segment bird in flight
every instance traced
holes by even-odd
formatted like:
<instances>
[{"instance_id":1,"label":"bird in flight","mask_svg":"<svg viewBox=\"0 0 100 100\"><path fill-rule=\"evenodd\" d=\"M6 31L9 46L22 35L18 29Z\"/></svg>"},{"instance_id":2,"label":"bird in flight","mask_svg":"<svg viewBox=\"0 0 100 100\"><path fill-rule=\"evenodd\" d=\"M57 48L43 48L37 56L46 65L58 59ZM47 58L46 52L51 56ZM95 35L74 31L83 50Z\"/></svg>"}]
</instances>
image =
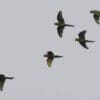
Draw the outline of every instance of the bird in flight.
<instances>
[{"instance_id":1,"label":"bird in flight","mask_svg":"<svg viewBox=\"0 0 100 100\"><path fill-rule=\"evenodd\" d=\"M3 91L4 84L6 79L13 79L15 77L7 77L3 74L0 74L0 91Z\"/></svg>"},{"instance_id":2,"label":"bird in flight","mask_svg":"<svg viewBox=\"0 0 100 100\"><path fill-rule=\"evenodd\" d=\"M94 19L97 24L100 24L100 11L96 10L92 10L89 12L94 14L93 15Z\"/></svg>"},{"instance_id":3,"label":"bird in flight","mask_svg":"<svg viewBox=\"0 0 100 100\"><path fill-rule=\"evenodd\" d=\"M78 41L80 44L82 46L87 49L88 49L87 45L85 44L88 42L96 42L94 41L85 39L85 35L87 31L85 30L82 31L78 34L79 38L76 38L75 41Z\"/></svg>"},{"instance_id":4,"label":"bird in flight","mask_svg":"<svg viewBox=\"0 0 100 100\"><path fill-rule=\"evenodd\" d=\"M59 11L57 15L57 18L58 22L54 23L54 25L58 26L57 29L57 30L59 37L62 37L63 31L65 27L66 26L70 27L74 27L74 25L66 24L65 23L64 19L62 15L62 11Z\"/></svg>"},{"instance_id":5,"label":"bird in flight","mask_svg":"<svg viewBox=\"0 0 100 100\"><path fill-rule=\"evenodd\" d=\"M44 57L47 57L47 63L48 67L51 67L52 63L52 62L54 59L55 58L59 58L64 56L57 55L53 55L55 54L51 51L48 51L47 54L44 54Z\"/></svg>"}]
</instances>

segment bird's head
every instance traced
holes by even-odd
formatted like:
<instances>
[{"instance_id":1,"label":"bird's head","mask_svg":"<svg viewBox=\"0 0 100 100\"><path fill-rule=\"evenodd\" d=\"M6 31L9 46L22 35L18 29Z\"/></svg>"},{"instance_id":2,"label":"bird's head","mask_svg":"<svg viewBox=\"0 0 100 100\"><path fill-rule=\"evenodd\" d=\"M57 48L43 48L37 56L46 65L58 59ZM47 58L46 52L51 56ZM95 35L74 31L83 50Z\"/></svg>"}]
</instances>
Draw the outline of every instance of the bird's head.
<instances>
[{"instance_id":1,"label":"bird's head","mask_svg":"<svg viewBox=\"0 0 100 100\"><path fill-rule=\"evenodd\" d=\"M90 13L95 13L97 11L95 10L91 10Z\"/></svg>"},{"instance_id":2,"label":"bird's head","mask_svg":"<svg viewBox=\"0 0 100 100\"><path fill-rule=\"evenodd\" d=\"M47 54L44 54L44 57L53 57L54 55L55 54L51 51L48 51Z\"/></svg>"}]
</instances>

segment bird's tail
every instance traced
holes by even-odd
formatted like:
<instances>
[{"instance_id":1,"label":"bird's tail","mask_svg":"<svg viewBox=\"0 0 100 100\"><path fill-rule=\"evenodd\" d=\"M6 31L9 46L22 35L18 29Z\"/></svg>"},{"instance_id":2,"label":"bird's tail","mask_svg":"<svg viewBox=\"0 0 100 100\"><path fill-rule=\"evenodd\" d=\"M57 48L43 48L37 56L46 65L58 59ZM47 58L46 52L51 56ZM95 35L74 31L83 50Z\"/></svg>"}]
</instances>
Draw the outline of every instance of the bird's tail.
<instances>
[{"instance_id":1,"label":"bird's tail","mask_svg":"<svg viewBox=\"0 0 100 100\"><path fill-rule=\"evenodd\" d=\"M6 79L14 79L14 77L6 77Z\"/></svg>"},{"instance_id":2,"label":"bird's tail","mask_svg":"<svg viewBox=\"0 0 100 100\"><path fill-rule=\"evenodd\" d=\"M91 40L90 40L86 40L86 42L96 42Z\"/></svg>"},{"instance_id":3,"label":"bird's tail","mask_svg":"<svg viewBox=\"0 0 100 100\"><path fill-rule=\"evenodd\" d=\"M57 58L64 57L62 56L56 55L53 57Z\"/></svg>"},{"instance_id":4,"label":"bird's tail","mask_svg":"<svg viewBox=\"0 0 100 100\"><path fill-rule=\"evenodd\" d=\"M66 24L65 25L65 26L72 27L74 27L74 25Z\"/></svg>"}]
</instances>

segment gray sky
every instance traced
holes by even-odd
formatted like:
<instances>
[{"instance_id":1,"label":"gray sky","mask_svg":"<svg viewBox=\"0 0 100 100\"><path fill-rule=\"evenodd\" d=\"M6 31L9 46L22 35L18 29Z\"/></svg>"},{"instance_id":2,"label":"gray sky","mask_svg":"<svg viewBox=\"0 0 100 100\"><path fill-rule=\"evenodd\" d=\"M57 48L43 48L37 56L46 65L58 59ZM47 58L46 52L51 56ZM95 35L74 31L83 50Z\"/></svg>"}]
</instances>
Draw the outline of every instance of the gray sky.
<instances>
[{"instance_id":1,"label":"gray sky","mask_svg":"<svg viewBox=\"0 0 100 100\"><path fill-rule=\"evenodd\" d=\"M96 24L93 18L92 14L88 13L92 10L96 9L100 10L100 1L98 0L58 0L4 0L0 0L0 72L6 75L15 77L13 81L7 80L4 86L4 91L0 93L0 99L3 100L100 100L100 60L99 62L100 56L100 26ZM56 28L57 27L52 24L57 21L56 16L59 10L62 10L64 18L66 23L73 24L77 27L73 28L65 28L62 39L58 36ZM91 40L97 41L94 43L88 44L89 50L83 48L76 42L74 40L77 36L78 33L86 28L87 32L86 37ZM55 59L53 63L51 68L47 68L46 60L43 56L48 50L52 50L56 54L64 56L64 57L59 59Z\"/></svg>"}]
</instances>

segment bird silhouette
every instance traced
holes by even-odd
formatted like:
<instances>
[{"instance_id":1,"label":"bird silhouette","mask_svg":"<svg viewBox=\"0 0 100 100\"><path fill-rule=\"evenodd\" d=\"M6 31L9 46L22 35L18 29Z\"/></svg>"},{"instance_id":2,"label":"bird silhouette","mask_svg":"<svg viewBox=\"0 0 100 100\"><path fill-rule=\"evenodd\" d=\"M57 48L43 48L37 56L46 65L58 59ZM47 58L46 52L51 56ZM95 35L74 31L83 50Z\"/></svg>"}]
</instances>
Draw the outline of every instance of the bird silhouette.
<instances>
[{"instance_id":1,"label":"bird silhouette","mask_svg":"<svg viewBox=\"0 0 100 100\"><path fill-rule=\"evenodd\" d=\"M4 84L6 79L13 79L15 77L7 77L3 74L0 74L0 90L3 91Z\"/></svg>"},{"instance_id":2,"label":"bird silhouette","mask_svg":"<svg viewBox=\"0 0 100 100\"><path fill-rule=\"evenodd\" d=\"M57 20L59 21L53 24L58 26L57 29L57 30L59 37L62 37L63 29L64 31L65 26L72 27L74 27L74 25L66 24L65 23L64 19L62 15L62 11L59 11L57 15Z\"/></svg>"},{"instance_id":3,"label":"bird silhouette","mask_svg":"<svg viewBox=\"0 0 100 100\"><path fill-rule=\"evenodd\" d=\"M100 24L100 11L96 10L92 10L89 12L94 14L93 15L94 19L97 24Z\"/></svg>"},{"instance_id":4,"label":"bird silhouette","mask_svg":"<svg viewBox=\"0 0 100 100\"><path fill-rule=\"evenodd\" d=\"M79 38L76 38L75 41L78 41L81 45L82 46L87 49L88 49L87 45L85 44L88 42L94 42L96 41L87 40L85 39L85 35L87 31L85 30L82 31L78 34Z\"/></svg>"},{"instance_id":5,"label":"bird silhouette","mask_svg":"<svg viewBox=\"0 0 100 100\"><path fill-rule=\"evenodd\" d=\"M47 63L48 67L51 67L53 59L55 58L59 58L64 56L57 55L53 55L55 54L51 51L48 51L47 54L44 54L44 57L47 57Z\"/></svg>"}]
</instances>

